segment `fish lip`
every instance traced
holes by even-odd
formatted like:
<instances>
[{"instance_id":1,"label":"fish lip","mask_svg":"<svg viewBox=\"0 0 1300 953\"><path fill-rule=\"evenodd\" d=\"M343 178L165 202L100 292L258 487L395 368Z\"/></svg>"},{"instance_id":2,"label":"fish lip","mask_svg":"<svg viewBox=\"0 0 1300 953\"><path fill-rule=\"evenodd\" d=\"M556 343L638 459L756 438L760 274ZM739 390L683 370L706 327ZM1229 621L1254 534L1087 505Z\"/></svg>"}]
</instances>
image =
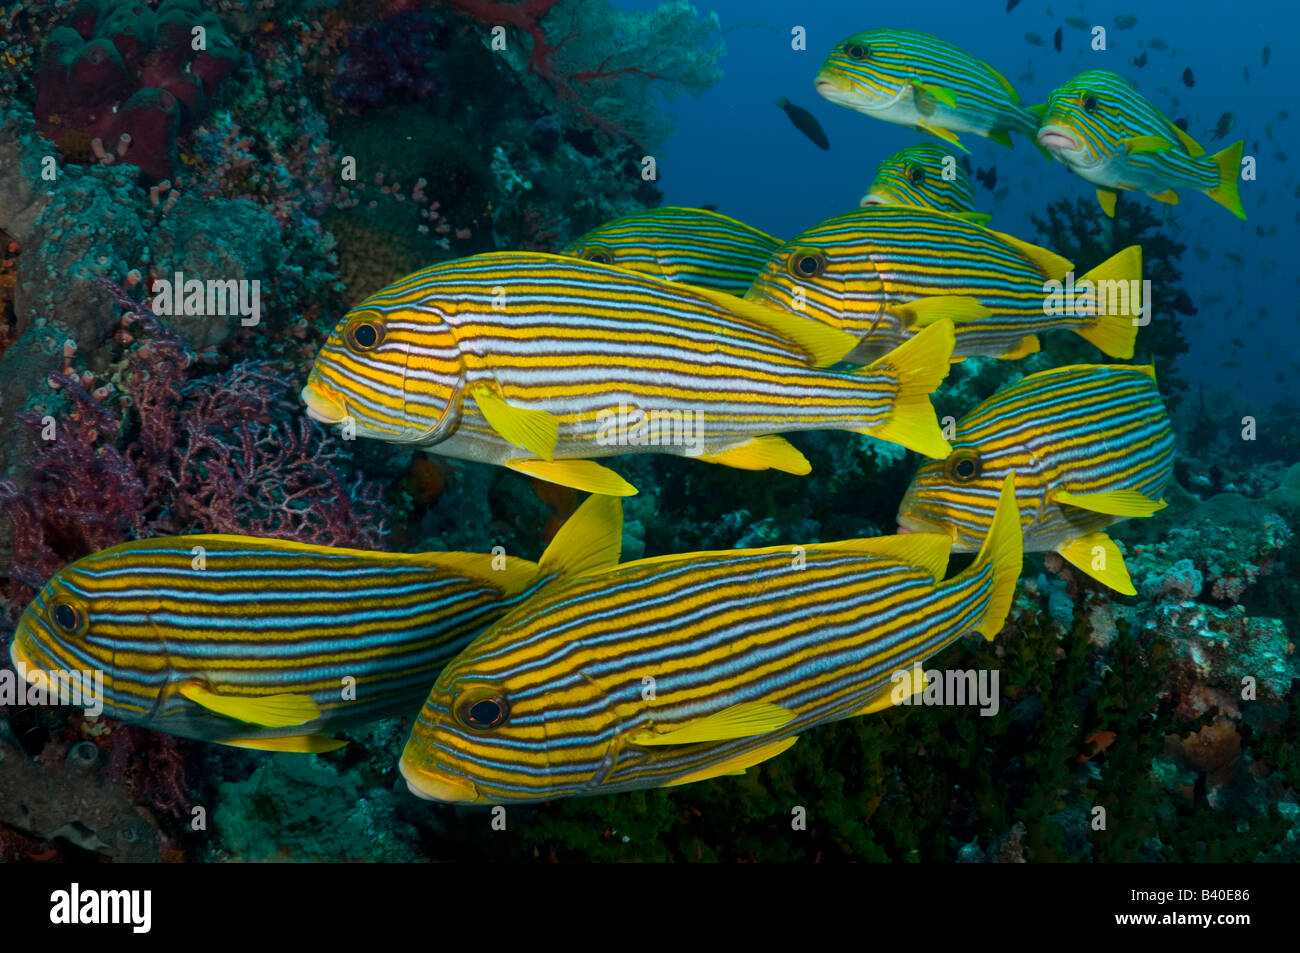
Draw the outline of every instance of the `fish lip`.
<instances>
[{"instance_id":1,"label":"fish lip","mask_svg":"<svg viewBox=\"0 0 1300 953\"><path fill-rule=\"evenodd\" d=\"M35 674L37 670L32 666L30 658L24 653L20 646L21 633L15 635L13 642L10 646L9 653L10 662L15 671L19 674L30 684L36 684Z\"/></svg>"},{"instance_id":2,"label":"fish lip","mask_svg":"<svg viewBox=\"0 0 1300 953\"><path fill-rule=\"evenodd\" d=\"M1049 151L1054 152L1060 151L1073 152L1082 151L1082 143L1076 136L1065 127L1058 125L1046 125L1039 129L1036 138L1038 144Z\"/></svg>"},{"instance_id":3,"label":"fish lip","mask_svg":"<svg viewBox=\"0 0 1300 953\"><path fill-rule=\"evenodd\" d=\"M452 778L436 772L423 769L410 764L406 758L399 760L399 769L412 794L422 799L447 803L477 803L482 799L477 787L466 779Z\"/></svg>"},{"instance_id":4,"label":"fish lip","mask_svg":"<svg viewBox=\"0 0 1300 953\"><path fill-rule=\"evenodd\" d=\"M341 422L348 416L345 401L334 392L319 381L310 378L301 391L300 398L306 406L309 417L325 424L336 424Z\"/></svg>"},{"instance_id":5,"label":"fish lip","mask_svg":"<svg viewBox=\"0 0 1300 953\"><path fill-rule=\"evenodd\" d=\"M898 204L890 201L889 197L881 194L872 192L864 195L860 201L860 207L865 207L875 205L883 205Z\"/></svg>"}]
</instances>

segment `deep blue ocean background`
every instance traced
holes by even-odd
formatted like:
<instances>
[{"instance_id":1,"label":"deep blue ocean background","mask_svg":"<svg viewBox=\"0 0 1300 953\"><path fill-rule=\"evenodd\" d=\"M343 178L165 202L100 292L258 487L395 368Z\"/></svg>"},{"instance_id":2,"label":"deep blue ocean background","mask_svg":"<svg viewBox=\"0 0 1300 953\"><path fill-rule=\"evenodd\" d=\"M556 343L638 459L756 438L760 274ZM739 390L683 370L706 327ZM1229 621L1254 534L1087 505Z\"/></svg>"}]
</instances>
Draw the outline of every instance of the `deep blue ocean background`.
<instances>
[{"instance_id":1,"label":"deep blue ocean background","mask_svg":"<svg viewBox=\"0 0 1300 953\"><path fill-rule=\"evenodd\" d=\"M1129 192L1167 221L1173 237L1189 246L1181 262L1185 285L1200 313L1179 318L1192 349L1179 359L1179 373L1194 386L1231 390L1265 405L1295 389L1300 366L1293 344L1298 327L1297 276L1297 124L1300 111L1287 92L1300 87L1295 48L1300 29L1300 6L1290 0L1262 0L1243 7L1238 17L1222 4L1172 2L1122 3L1024 0L1008 13L1005 0L941 0L915 5L827 0L811 3L718 0L696 3L701 12L717 11L727 48L723 79L700 98L682 97L664 105L677 117L677 131L658 158L665 205L717 204L719 210L783 238L857 205L879 161L897 150L932 137L833 105L814 92L813 78L828 50L856 31L891 26L928 31L989 62L1012 82L1026 104L1043 103L1054 87L1086 69L1109 69L1124 76L1171 119L1186 118L1189 131L1211 154L1240 138L1257 161L1257 181L1239 183L1247 220L1239 220L1205 196L1183 192L1179 206L1165 206ZM997 167L996 190L977 185L977 207L994 215L993 227L1042 244L1028 217L1059 197L1092 196L1094 187L1043 157L1027 140L1013 136L1014 150L966 133L962 138L975 168ZM783 96L813 113L828 134L832 149L824 153L795 129L774 102ZM1107 28L1107 51L1092 51L1090 34L1064 23L1074 15ZM1216 123L1224 112L1235 112L1235 126L1222 140L1210 141ZM807 28L807 51L791 50L791 29L797 25ZM1131 14L1139 19L1131 29L1116 29L1115 17ZM621 0L628 9L653 8L656 0ZM1063 50L1055 52L1051 37L1062 26ZM1168 50L1147 49L1151 38L1163 39ZM1184 86L1183 71L1192 69L1195 87ZM1042 47L1025 40L1030 31L1044 39ZM1142 69L1132 64L1145 50L1148 60ZM1268 66L1261 65L1264 46L1272 48Z\"/></svg>"}]
</instances>

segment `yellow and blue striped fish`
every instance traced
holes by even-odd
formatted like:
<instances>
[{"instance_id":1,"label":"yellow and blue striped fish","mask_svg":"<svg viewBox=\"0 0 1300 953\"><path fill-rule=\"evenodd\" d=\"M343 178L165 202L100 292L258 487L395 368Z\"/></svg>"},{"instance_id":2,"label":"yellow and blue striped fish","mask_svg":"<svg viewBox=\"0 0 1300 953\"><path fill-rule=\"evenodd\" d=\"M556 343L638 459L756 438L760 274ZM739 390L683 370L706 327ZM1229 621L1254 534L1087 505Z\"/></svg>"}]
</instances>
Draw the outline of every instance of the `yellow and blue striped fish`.
<instances>
[{"instance_id":1,"label":"yellow and blue striped fish","mask_svg":"<svg viewBox=\"0 0 1300 953\"><path fill-rule=\"evenodd\" d=\"M986 223L992 216L975 212L975 191L969 175L948 147L933 143L923 143L899 151L883 160L876 168L873 180L860 202L860 206L896 204L917 206L960 215L970 221Z\"/></svg>"},{"instance_id":2,"label":"yellow and blue striped fish","mask_svg":"<svg viewBox=\"0 0 1300 953\"><path fill-rule=\"evenodd\" d=\"M902 530L949 533L958 551L974 550L990 525L1001 480L1014 471L1026 551L1056 551L1080 570L1123 594L1133 595L1135 591L1118 548L1102 529L1125 518L1149 516L1165 505L1159 498L1171 475L1174 442L1170 422L1157 390L1152 366L1078 365L1036 373L998 392L957 422L953 452L947 460L928 463L919 469L901 505L898 519Z\"/></svg>"},{"instance_id":3,"label":"yellow and blue striped fish","mask_svg":"<svg viewBox=\"0 0 1300 953\"><path fill-rule=\"evenodd\" d=\"M742 296L781 241L741 222L710 210L678 207L661 207L623 216L584 234L561 252L567 256L625 268L668 280Z\"/></svg>"},{"instance_id":4,"label":"yellow and blue striped fish","mask_svg":"<svg viewBox=\"0 0 1300 953\"><path fill-rule=\"evenodd\" d=\"M992 640L1007 616L1022 563L1013 484L1009 479L996 519L980 555L967 570L944 582L951 540L938 534L862 539L796 548L773 548L675 555L643 560L548 587L475 640L438 678L408 740L399 765L413 793L426 798L453 802L504 803L672 786L740 772L783 752L814 726L880 710L924 687L922 679L895 677L973 630Z\"/></svg>"},{"instance_id":5,"label":"yellow and blue striped fish","mask_svg":"<svg viewBox=\"0 0 1300 953\"><path fill-rule=\"evenodd\" d=\"M1237 186L1244 143L1239 141L1212 156L1140 94L1123 76L1102 69L1084 72L1052 92L1045 106L1036 108L1043 114L1036 141L1056 159L1097 188L1097 197L1106 215L1113 217L1117 190L1141 191L1160 202L1177 204L1179 188L1200 191L1241 218L1246 218Z\"/></svg>"},{"instance_id":6,"label":"yellow and blue striped fish","mask_svg":"<svg viewBox=\"0 0 1300 953\"><path fill-rule=\"evenodd\" d=\"M1048 281L1066 281L1074 265L1048 250L947 213L915 206L866 206L821 222L783 245L755 280L745 299L798 314L855 335L861 343L846 359L862 364L886 352L938 319L955 321L955 358L978 355L1018 358L1039 350L1038 332L1055 329L1072 330L1112 357L1132 357L1142 294L1140 245L1128 247L1074 282L1090 282L1098 293L1060 308L1049 307Z\"/></svg>"},{"instance_id":7,"label":"yellow and blue striped fish","mask_svg":"<svg viewBox=\"0 0 1300 953\"><path fill-rule=\"evenodd\" d=\"M636 490L613 471L585 458L640 452L669 453L745 469L809 473L808 460L775 433L840 428L869 434L939 458L949 452L927 397L945 376L953 330L945 320L854 375L823 370L855 347L851 335L732 297L618 268L551 255L507 252L473 256L418 272L371 296L346 315L321 349L302 395L312 417L328 423L354 423L357 432L379 439L423 445L448 456L501 465L547 481L597 493L628 495Z\"/></svg>"},{"instance_id":8,"label":"yellow and blue striped fish","mask_svg":"<svg viewBox=\"0 0 1300 953\"><path fill-rule=\"evenodd\" d=\"M855 33L833 49L815 77L816 90L828 100L888 122L910 126L945 140L968 152L955 133L971 132L1011 148L1011 131L1033 138L1038 125L1036 115L1020 104L1020 97L1008 81L992 67L955 46L924 32L884 28Z\"/></svg>"},{"instance_id":9,"label":"yellow and blue striped fish","mask_svg":"<svg viewBox=\"0 0 1300 953\"><path fill-rule=\"evenodd\" d=\"M617 563L621 539L621 507L617 498L592 497L564 524L539 563L511 557L462 553L390 554L229 535L195 535L128 542L81 559L55 574L21 615L10 652L14 667L35 684L49 681L48 672L102 671L105 715L183 737L274 751L328 751L343 745L324 732L385 717L415 714L440 669L486 627L549 581Z\"/></svg>"}]
</instances>

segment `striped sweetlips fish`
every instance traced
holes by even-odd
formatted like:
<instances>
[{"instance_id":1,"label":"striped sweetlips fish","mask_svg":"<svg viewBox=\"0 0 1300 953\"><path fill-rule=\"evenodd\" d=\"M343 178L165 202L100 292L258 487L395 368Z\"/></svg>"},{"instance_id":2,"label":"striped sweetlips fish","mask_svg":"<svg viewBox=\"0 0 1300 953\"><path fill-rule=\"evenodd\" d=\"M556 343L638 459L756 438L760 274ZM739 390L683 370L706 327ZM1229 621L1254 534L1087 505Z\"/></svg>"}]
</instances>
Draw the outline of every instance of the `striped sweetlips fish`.
<instances>
[{"instance_id":1,"label":"striped sweetlips fish","mask_svg":"<svg viewBox=\"0 0 1300 953\"><path fill-rule=\"evenodd\" d=\"M854 34L833 48L814 79L817 91L830 101L888 122L912 127L946 140L967 152L955 133L970 132L1011 147L1011 131L1033 139L1037 128L1037 116L1020 103L1020 97L1008 81L992 67L954 45L923 32L883 27Z\"/></svg>"},{"instance_id":2,"label":"striped sweetlips fish","mask_svg":"<svg viewBox=\"0 0 1300 953\"><path fill-rule=\"evenodd\" d=\"M731 296L666 281L620 268L545 254L508 252L477 255L420 271L371 296L346 315L321 349L302 395L312 417L328 423L351 423L359 433L380 439L422 445L447 456L501 465L547 481L597 493L628 495L637 491L613 471L587 458L645 451L683 455L739 468L807 474L811 467L800 452L774 433L837 428L866 433L939 458L949 452L927 397L946 375L952 340L952 323L942 322L857 373L825 371L857 343L851 335Z\"/></svg>"},{"instance_id":3,"label":"striped sweetlips fish","mask_svg":"<svg viewBox=\"0 0 1300 953\"><path fill-rule=\"evenodd\" d=\"M782 241L736 220L703 208L661 207L630 214L606 223L574 240L562 253L567 256L621 267L669 280L741 296Z\"/></svg>"},{"instance_id":4,"label":"striped sweetlips fish","mask_svg":"<svg viewBox=\"0 0 1300 953\"><path fill-rule=\"evenodd\" d=\"M968 173L956 159L949 147L935 143L922 143L899 151L881 161L876 167L873 179L859 206L896 204L917 206L960 215L968 220L983 223L992 217L975 211L975 190Z\"/></svg>"},{"instance_id":5,"label":"striped sweetlips fish","mask_svg":"<svg viewBox=\"0 0 1300 953\"><path fill-rule=\"evenodd\" d=\"M1021 567L1021 546L1012 482L1008 480L997 517L975 563L952 579L944 580L951 540L945 535L921 534L788 547L672 555L642 560L547 587L475 640L438 678L414 726L401 758L401 771L415 795L444 801L502 803L677 785L743 771L783 752L811 727L887 708L924 688L924 679L894 677L973 630L991 640L1003 626Z\"/></svg>"},{"instance_id":6,"label":"striped sweetlips fish","mask_svg":"<svg viewBox=\"0 0 1300 953\"><path fill-rule=\"evenodd\" d=\"M1135 592L1121 553L1102 529L1125 518L1150 516L1166 504L1159 498L1171 475L1174 443L1170 421L1162 404L1150 365L1077 365L1035 373L998 392L957 422L952 455L920 467L901 504L898 517L901 530L949 533L958 552L974 550L990 524L1000 482L1008 472L1014 472L1026 551L1055 551L1087 575L1126 595Z\"/></svg>"},{"instance_id":7,"label":"striped sweetlips fish","mask_svg":"<svg viewBox=\"0 0 1300 953\"><path fill-rule=\"evenodd\" d=\"M1246 218L1237 186L1244 143L1239 141L1210 157L1194 139L1167 118L1123 77L1106 70L1085 71L1052 92L1046 104L1035 108L1043 114L1036 138L1040 146L1072 171L1097 187L1097 197L1106 215L1113 217L1117 190L1141 191L1159 202L1178 203L1177 189L1200 191L1241 218Z\"/></svg>"},{"instance_id":8,"label":"striped sweetlips fish","mask_svg":"<svg viewBox=\"0 0 1300 953\"><path fill-rule=\"evenodd\" d=\"M1047 250L951 214L912 206L872 204L831 218L792 238L775 253L745 296L747 300L788 311L855 335L861 343L846 359L863 364L894 348L938 319L955 321L954 358L978 355L1018 358L1039 350L1038 332L1055 329L1072 330L1112 357L1132 357L1142 296L1141 245L1131 245L1076 280L1071 262ZM1077 296L1067 299L1061 292L1070 281Z\"/></svg>"},{"instance_id":9,"label":"striped sweetlips fish","mask_svg":"<svg viewBox=\"0 0 1300 953\"><path fill-rule=\"evenodd\" d=\"M179 736L265 750L319 753L344 745L325 732L386 717L415 714L441 667L490 624L549 581L617 563L621 541L621 504L613 497L591 497L562 527L538 563L512 557L463 553L391 554L230 535L195 535L128 542L80 559L60 571L43 587L19 619L10 655L14 667L34 684L89 671L102 672L105 715Z\"/></svg>"}]
</instances>

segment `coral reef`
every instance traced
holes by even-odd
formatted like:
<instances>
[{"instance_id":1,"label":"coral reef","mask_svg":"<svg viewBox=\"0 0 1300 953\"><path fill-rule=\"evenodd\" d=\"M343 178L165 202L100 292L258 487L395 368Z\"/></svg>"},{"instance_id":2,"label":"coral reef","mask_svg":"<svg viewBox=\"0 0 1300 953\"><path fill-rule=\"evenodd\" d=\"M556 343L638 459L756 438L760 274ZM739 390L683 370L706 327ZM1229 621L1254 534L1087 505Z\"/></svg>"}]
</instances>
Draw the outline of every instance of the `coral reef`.
<instances>
[{"instance_id":1,"label":"coral reef","mask_svg":"<svg viewBox=\"0 0 1300 953\"><path fill-rule=\"evenodd\" d=\"M215 15L200 10L197 0L164 0L155 10L140 0L86 0L78 5L67 24L54 28L46 41L36 82L35 116L41 135L53 142L66 162L130 163L148 185L169 178L175 167L178 134L202 117L222 80L238 66L238 50Z\"/></svg>"}]
</instances>

